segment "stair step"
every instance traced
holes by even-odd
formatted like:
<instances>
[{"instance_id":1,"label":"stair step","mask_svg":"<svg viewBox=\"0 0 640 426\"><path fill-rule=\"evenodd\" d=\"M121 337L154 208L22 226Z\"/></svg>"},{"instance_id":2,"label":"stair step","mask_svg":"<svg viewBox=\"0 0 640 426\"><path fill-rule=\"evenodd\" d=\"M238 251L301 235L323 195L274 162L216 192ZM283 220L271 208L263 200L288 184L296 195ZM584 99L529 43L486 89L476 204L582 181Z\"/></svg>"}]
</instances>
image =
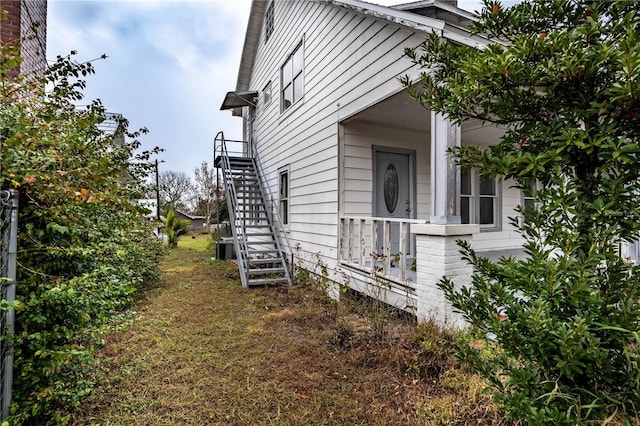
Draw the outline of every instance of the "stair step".
<instances>
[{"instance_id":1,"label":"stair step","mask_svg":"<svg viewBox=\"0 0 640 426\"><path fill-rule=\"evenodd\" d=\"M275 249L263 249L259 250L255 249L256 250L249 250L248 256L249 254L249 256L261 254L270 254L268 253L275 254L279 254L279 251Z\"/></svg>"},{"instance_id":2,"label":"stair step","mask_svg":"<svg viewBox=\"0 0 640 426\"><path fill-rule=\"evenodd\" d=\"M265 264L263 265L270 264L276 264L283 265L284 263L283 259L274 257L275 258L249 259L249 264L252 265Z\"/></svg>"},{"instance_id":3,"label":"stair step","mask_svg":"<svg viewBox=\"0 0 640 426\"><path fill-rule=\"evenodd\" d=\"M285 271L283 267L278 267L280 268L268 268L254 269L250 269L248 272L249 276L263 275L274 274L284 274Z\"/></svg>"},{"instance_id":4,"label":"stair step","mask_svg":"<svg viewBox=\"0 0 640 426\"><path fill-rule=\"evenodd\" d=\"M283 257L271 219L271 208L267 207L259 173L254 158L242 156L234 157L217 157L215 161L216 167L222 168L226 188L229 200L229 208L235 213L234 220L233 233L239 244L238 262L240 266L243 284L247 287L251 286L290 283L288 265Z\"/></svg>"},{"instance_id":5,"label":"stair step","mask_svg":"<svg viewBox=\"0 0 640 426\"><path fill-rule=\"evenodd\" d=\"M243 201L242 205L251 204L256 205L255 201L259 201L262 202L263 198L260 196L242 196L242 194L240 194L239 197L240 201ZM254 201L254 203L247 203L247 201Z\"/></svg>"},{"instance_id":6,"label":"stair step","mask_svg":"<svg viewBox=\"0 0 640 426\"><path fill-rule=\"evenodd\" d=\"M289 283L289 282L285 277L281 278L263 279L248 280L248 284L249 286L270 285Z\"/></svg>"}]
</instances>

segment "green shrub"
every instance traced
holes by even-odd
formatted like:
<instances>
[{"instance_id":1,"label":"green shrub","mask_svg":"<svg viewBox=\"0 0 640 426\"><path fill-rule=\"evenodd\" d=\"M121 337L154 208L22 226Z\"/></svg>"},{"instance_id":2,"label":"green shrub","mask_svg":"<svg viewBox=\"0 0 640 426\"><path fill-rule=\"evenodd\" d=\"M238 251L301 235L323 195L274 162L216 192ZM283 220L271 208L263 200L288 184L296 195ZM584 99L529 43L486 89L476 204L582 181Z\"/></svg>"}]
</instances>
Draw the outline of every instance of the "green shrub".
<instances>
[{"instance_id":1,"label":"green shrub","mask_svg":"<svg viewBox=\"0 0 640 426\"><path fill-rule=\"evenodd\" d=\"M491 45L481 50L442 41L434 34L418 50L406 50L417 66L428 69L417 88L408 77L402 80L416 100L458 123L470 118L502 126L507 131L498 143L484 149L465 144L451 151L459 164L476 168L481 175L512 179L517 187L535 200L535 205L520 209L511 224L524 238L525 259L502 258L497 263L478 255L468 244L461 244L462 254L475 268L470 287L458 289L450 280L442 280L441 287L455 308L488 339L484 348L462 344L458 354L490 381L495 397L509 417L526 420L530 424L599 424L611 421L637 422L640 403L639 327L640 315L640 269L621 257L621 245L637 239L640 232L639 126L640 100L640 52L639 45L640 9L631 1L529 0L507 9L495 0L487 0L473 31L491 39ZM537 190L532 189L530 182L537 181Z\"/></svg>"},{"instance_id":2,"label":"green shrub","mask_svg":"<svg viewBox=\"0 0 640 426\"><path fill-rule=\"evenodd\" d=\"M99 330L112 315L125 307L141 285L159 279L159 264L162 248L134 201L144 192L142 183L149 170L149 152L135 154L140 144L135 138L142 132L128 133L126 119L120 122L122 131L133 141L117 144L96 126L105 119L105 111L98 100L82 111L71 103L82 98L81 90L86 85L81 77L94 73L91 63L78 64L70 57L59 57L36 85L7 72L19 59L14 50L2 46L0 63L3 88L0 108L0 186L18 188L20 194L16 326L12 339L15 345L14 384L11 423L41 424L64 421L60 413L77 404L92 389L86 374L94 365L93 351L100 342Z\"/></svg>"}]
</instances>

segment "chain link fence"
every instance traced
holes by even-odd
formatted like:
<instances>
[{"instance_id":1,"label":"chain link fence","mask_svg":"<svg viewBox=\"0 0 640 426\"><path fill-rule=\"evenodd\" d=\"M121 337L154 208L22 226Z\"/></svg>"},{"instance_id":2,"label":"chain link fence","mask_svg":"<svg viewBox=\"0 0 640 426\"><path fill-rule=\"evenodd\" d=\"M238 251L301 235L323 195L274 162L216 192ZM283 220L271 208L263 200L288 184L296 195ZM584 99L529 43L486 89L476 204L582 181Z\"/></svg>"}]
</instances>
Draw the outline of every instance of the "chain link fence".
<instances>
[{"instance_id":1,"label":"chain link fence","mask_svg":"<svg viewBox=\"0 0 640 426\"><path fill-rule=\"evenodd\" d=\"M0 233L1 237L0 248L0 284L2 292L2 300L9 302L15 301L16 285L17 230L18 208L18 192L14 190L0 190ZM14 329L15 313L13 309L0 309L0 316L0 404L0 419L3 420L8 417L11 400L13 376L13 348L9 336L13 335Z\"/></svg>"}]
</instances>

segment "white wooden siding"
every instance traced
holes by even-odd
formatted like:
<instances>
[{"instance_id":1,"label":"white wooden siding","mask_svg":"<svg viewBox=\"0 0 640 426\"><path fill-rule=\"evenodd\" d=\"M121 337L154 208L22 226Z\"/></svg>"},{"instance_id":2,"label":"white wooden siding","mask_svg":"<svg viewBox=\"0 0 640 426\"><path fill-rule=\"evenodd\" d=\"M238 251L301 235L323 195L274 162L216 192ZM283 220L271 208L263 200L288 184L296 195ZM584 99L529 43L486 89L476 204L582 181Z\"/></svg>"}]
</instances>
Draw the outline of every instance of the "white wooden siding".
<instances>
[{"instance_id":1,"label":"white wooden siding","mask_svg":"<svg viewBox=\"0 0 640 426\"><path fill-rule=\"evenodd\" d=\"M373 212L372 201L373 179L373 161L372 154L373 146L406 149L415 151L415 192L410 195L415 206L417 219L429 220L430 194L430 137L426 128L423 133L412 130L377 126L373 124L354 121L344 125L344 192L343 211L345 215L358 216L371 216Z\"/></svg>"},{"instance_id":2,"label":"white wooden siding","mask_svg":"<svg viewBox=\"0 0 640 426\"><path fill-rule=\"evenodd\" d=\"M268 42L260 41L252 77L251 89L261 90L271 80L272 100L268 105L259 104L255 126L256 144L268 184L273 188L277 187L277 169L288 164L290 183L290 222L288 227L293 246L300 242L304 253L321 253L331 268L335 267L338 229L338 123L341 118L397 91L400 87L397 77L410 68L410 62L402 57L405 46L419 44L424 38L398 26L325 4L306 2L275 2L274 32ZM343 172L348 179L347 192L352 198L352 213L360 214L362 209L371 214L371 151L370 142L365 154L357 149L349 156L358 163ZM284 112L280 113L280 67L301 40L304 47L304 98ZM419 196L419 210L429 210L425 194L422 190ZM428 188L428 176L423 174L416 178L419 184ZM379 145L390 145L378 140ZM425 155L417 155L417 161Z\"/></svg>"},{"instance_id":3,"label":"white wooden siding","mask_svg":"<svg viewBox=\"0 0 640 426\"><path fill-rule=\"evenodd\" d=\"M398 76L407 74L418 75L404 55L404 47L419 45L426 36L402 27L327 4L307 1L275 1L274 33L266 44L260 39L249 90L261 90L271 80L272 100L264 106L261 96L257 109L255 127L256 145L267 182L273 194L277 197L278 168L289 165L290 192L289 197L290 221L287 229L293 246L300 244L302 256L310 262L316 252L333 272L337 267L337 256L339 213L360 216L370 216L372 212L372 145L415 150L415 205L417 218L428 219L430 208L430 135L400 128L376 127L355 121L348 123L340 131L338 123L401 90ZM304 48L304 97L282 114L280 95L280 68L301 40ZM490 250L520 244L518 237L505 221L501 232L482 233L474 244L479 248ZM520 202L519 193L504 183L502 217L511 215L511 209ZM342 159L345 169L339 170L339 131L343 134ZM343 183L343 193L338 195L340 178Z\"/></svg>"}]
</instances>

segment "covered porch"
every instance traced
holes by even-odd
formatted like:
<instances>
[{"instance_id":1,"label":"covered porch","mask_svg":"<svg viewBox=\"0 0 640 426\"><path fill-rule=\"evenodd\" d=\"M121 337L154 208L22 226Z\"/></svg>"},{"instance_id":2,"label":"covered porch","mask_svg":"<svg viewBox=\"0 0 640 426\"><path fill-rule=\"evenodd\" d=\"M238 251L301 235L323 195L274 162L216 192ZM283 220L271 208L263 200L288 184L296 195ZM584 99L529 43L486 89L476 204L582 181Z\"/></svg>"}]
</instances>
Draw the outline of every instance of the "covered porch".
<instances>
[{"instance_id":1,"label":"covered porch","mask_svg":"<svg viewBox=\"0 0 640 426\"><path fill-rule=\"evenodd\" d=\"M485 205L485 215L480 219L478 208L472 204L471 193L466 198L467 185L471 180L467 173L461 176L461 170L447 154L449 148L466 144L488 146L498 141L503 131L471 121L457 127L440 115L422 107L401 91L340 121L340 201L338 263L349 275L351 286L360 291L371 293L392 305L415 312L421 320L436 316L443 322L453 322L451 313L440 296L436 284L443 275L456 276L461 285L471 274L470 268L459 259L456 239L468 239L479 250L491 257L515 253L521 243L503 223L505 215L520 202L519 195L505 191L505 182L494 182L494 199L481 200ZM503 203L504 195L510 196L506 209Z\"/></svg>"}]
</instances>

